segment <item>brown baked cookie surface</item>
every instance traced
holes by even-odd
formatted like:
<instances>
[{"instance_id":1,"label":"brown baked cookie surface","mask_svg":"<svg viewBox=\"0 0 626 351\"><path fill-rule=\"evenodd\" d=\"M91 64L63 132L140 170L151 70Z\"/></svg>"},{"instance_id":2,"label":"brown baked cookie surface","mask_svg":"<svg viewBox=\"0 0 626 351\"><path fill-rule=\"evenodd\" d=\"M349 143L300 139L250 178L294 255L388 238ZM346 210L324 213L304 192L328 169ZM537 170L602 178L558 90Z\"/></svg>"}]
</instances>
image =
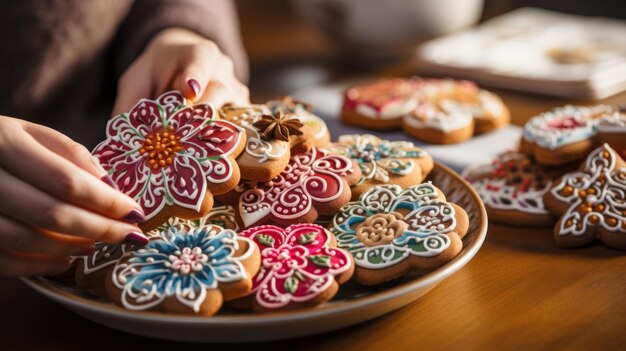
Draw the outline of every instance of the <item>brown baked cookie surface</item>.
<instances>
[{"instance_id":1,"label":"brown baked cookie surface","mask_svg":"<svg viewBox=\"0 0 626 351\"><path fill-rule=\"evenodd\" d=\"M559 165L584 159L597 144L596 139L597 130L596 125L597 119L613 111L613 107L607 105L587 106L568 106L558 107L533 117L525 124L522 139L520 146L520 151L530 155L540 163L548 165Z\"/></svg>"},{"instance_id":2,"label":"brown baked cookie surface","mask_svg":"<svg viewBox=\"0 0 626 351\"><path fill-rule=\"evenodd\" d=\"M373 186L384 184L395 184L403 188L422 183L422 182L434 167L432 157L424 150L407 141L388 141L369 134L341 135L337 141L331 144L329 151L335 154L345 156L357 162L360 168L362 175L359 181L351 187L352 195L352 200L357 200L361 194Z\"/></svg>"},{"instance_id":3,"label":"brown baked cookie surface","mask_svg":"<svg viewBox=\"0 0 626 351\"><path fill-rule=\"evenodd\" d=\"M596 238L610 246L621 249L626 249L626 163L609 145L603 144L589 154L579 170L568 173L556 181L550 191L545 194L544 199L545 205L551 212L560 217L554 229L554 239L559 247L576 247L583 246L591 242Z\"/></svg>"},{"instance_id":4,"label":"brown baked cookie surface","mask_svg":"<svg viewBox=\"0 0 626 351\"><path fill-rule=\"evenodd\" d=\"M332 234L326 229L318 225L304 223L289 226L285 228L269 225L256 226L243 231L240 236L251 239L261 250L261 269L253 279L253 287L249 295L233 302L234 307L251 308L256 311L272 311L312 307L323 303L333 298L341 285L350 279L354 270L354 261L347 251L336 247L336 242Z\"/></svg>"},{"instance_id":5,"label":"brown baked cookie surface","mask_svg":"<svg viewBox=\"0 0 626 351\"><path fill-rule=\"evenodd\" d=\"M315 148L309 152L292 156L287 168L271 181L253 183L246 181L241 182L234 190L220 197L219 201L235 206L237 223L243 228L264 224L274 224L282 226L298 223L312 223L321 215L328 215L334 213L345 204L350 201L351 195L350 186L358 182L361 176L361 172L356 162L346 157L332 154L328 150Z\"/></svg>"},{"instance_id":6,"label":"brown baked cookie surface","mask_svg":"<svg viewBox=\"0 0 626 351\"><path fill-rule=\"evenodd\" d=\"M141 230L148 231L155 228L172 216L193 219L206 215L213 206L213 195L225 193L237 185L240 178L240 171L235 159L245 147L246 137L244 130L229 122L214 119L216 114L212 104L198 104L186 107L186 101L180 92L172 91L159 96L156 100L142 99L130 111L111 118L107 125L107 138L91 152L109 174L118 189L137 201L145 213L146 221L140 225Z\"/></svg>"},{"instance_id":7,"label":"brown baked cookie surface","mask_svg":"<svg viewBox=\"0 0 626 351\"><path fill-rule=\"evenodd\" d=\"M566 166L552 167L542 165L536 162L531 156L518 152L509 152L501 155L490 164L471 166L462 171L464 176L481 197L489 216L489 220L501 224L528 227L551 227L557 219L544 207L543 196L550 188L554 180L573 168L570 163Z\"/></svg>"},{"instance_id":8,"label":"brown baked cookie surface","mask_svg":"<svg viewBox=\"0 0 626 351\"><path fill-rule=\"evenodd\" d=\"M72 257L75 267L73 275L76 286L80 289L95 295L105 295L105 283L106 279L117 262L127 253L141 247L125 244L109 244L98 242L95 246L95 251L88 255ZM172 227L184 225L188 229L204 227L208 225L218 226L222 228L236 231L240 230L235 221L235 212L233 208L229 206L213 207L210 212L205 216L199 219L189 220L173 217L161 225L157 228L147 232L146 236L151 239L158 238L159 234Z\"/></svg>"},{"instance_id":9,"label":"brown baked cookie surface","mask_svg":"<svg viewBox=\"0 0 626 351\"><path fill-rule=\"evenodd\" d=\"M353 255L356 265L354 278L359 284L370 285L378 284L392 279L401 277L411 272L427 272L435 269L450 261L461 252L463 245L461 240L467 232L469 225L469 218L466 212L457 205L447 202L442 192L430 183L425 183L404 189L396 185L378 185L362 194L358 201L348 203L334 216L330 226L331 231L335 236L339 247L347 250Z\"/></svg>"},{"instance_id":10,"label":"brown baked cookie surface","mask_svg":"<svg viewBox=\"0 0 626 351\"><path fill-rule=\"evenodd\" d=\"M241 178L255 182L271 180L283 171L287 165L292 154L310 151L313 146L314 131L303 123L295 114L286 114L280 111L273 112L265 105L236 106L227 105L218 110L220 118L233 123L245 129L247 137L245 149L237 159L241 174Z\"/></svg>"},{"instance_id":11,"label":"brown baked cookie surface","mask_svg":"<svg viewBox=\"0 0 626 351\"><path fill-rule=\"evenodd\" d=\"M170 313L210 316L216 314L224 302L246 295L252 287L252 278L260 269L260 254L256 245L248 239L240 237L233 231L210 225L198 228L191 228L184 226L173 226L160 233L158 238L150 241L146 246L127 253L117 262L106 282L106 291L109 298L115 303L123 308L135 311L149 310Z\"/></svg>"},{"instance_id":12,"label":"brown baked cookie surface","mask_svg":"<svg viewBox=\"0 0 626 351\"><path fill-rule=\"evenodd\" d=\"M371 129L393 129L401 127L414 138L430 143L439 144L449 144L461 142L470 138L475 134L488 132L502 127L508 124L510 120L509 110L499 97L493 93L480 88L472 82L462 80L442 79L423 79L415 77L408 79L385 79L348 89L344 95L344 102L341 115L343 122Z\"/></svg>"}]
</instances>

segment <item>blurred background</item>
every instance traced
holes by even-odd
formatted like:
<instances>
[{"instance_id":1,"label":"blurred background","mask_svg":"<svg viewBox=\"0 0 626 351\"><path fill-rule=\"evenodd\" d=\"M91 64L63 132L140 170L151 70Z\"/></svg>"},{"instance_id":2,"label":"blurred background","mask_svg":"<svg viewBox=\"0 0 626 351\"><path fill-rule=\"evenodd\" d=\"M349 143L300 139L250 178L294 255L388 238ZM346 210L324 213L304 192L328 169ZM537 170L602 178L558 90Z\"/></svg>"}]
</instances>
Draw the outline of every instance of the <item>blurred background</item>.
<instances>
[{"instance_id":1,"label":"blurred background","mask_svg":"<svg viewBox=\"0 0 626 351\"><path fill-rule=\"evenodd\" d=\"M418 73L429 75L427 71L420 71L420 64L416 58L416 49L421 42L447 34L453 33L516 9L529 6L578 15L610 17L620 19L626 18L626 1L621 0L591 1L536 0L311 0L273 0L267 1L237 0L244 42L249 56L251 68L250 87L253 101L261 101L275 95L282 95L310 86L324 84L359 75L403 75L408 76ZM615 34L626 36L625 32Z\"/></svg>"}]
</instances>

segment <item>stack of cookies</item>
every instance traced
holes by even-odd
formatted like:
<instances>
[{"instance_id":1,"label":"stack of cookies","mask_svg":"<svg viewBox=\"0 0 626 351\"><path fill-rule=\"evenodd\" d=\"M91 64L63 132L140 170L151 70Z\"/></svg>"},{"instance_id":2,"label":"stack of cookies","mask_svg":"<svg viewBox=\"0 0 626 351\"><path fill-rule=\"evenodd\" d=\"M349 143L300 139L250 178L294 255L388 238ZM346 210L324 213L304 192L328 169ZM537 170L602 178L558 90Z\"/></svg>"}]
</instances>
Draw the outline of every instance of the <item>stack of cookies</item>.
<instances>
[{"instance_id":1,"label":"stack of cookies","mask_svg":"<svg viewBox=\"0 0 626 351\"><path fill-rule=\"evenodd\" d=\"M519 226L554 227L554 238L559 247L576 247L585 245L597 237L606 244L617 248L626 249L626 170L623 159L626 154L626 114L618 108L606 105L590 106L566 106L553 109L532 118L526 123L518 151L505 153L488 165L469 167L463 174L479 193L492 221Z\"/></svg>"},{"instance_id":2,"label":"stack of cookies","mask_svg":"<svg viewBox=\"0 0 626 351\"><path fill-rule=\"evenodd\" d=\"M407 78L384 79L367 84L350 88L345 92L341 118L344 123L376 130L385 130L401 128L408 134L417 139L428 143L439 144L450 144L462 142L477 134L487 133L509 124L510 114L508 109L497 95L478 87L475 83L463 80L441 79L424 79L419 77Z\"/></svg>"},{"instance_id":3,"label":"stack of cookies","mask_svg":"<svg viewBox=\"0 0 626 351\"><path fill-rule=\"evenodd\" d=\"M428 272L450 261L461 252L463 236L468 232L469 218L462 208L446 201L445 195L430 182L423 182L434 166L431 156L410 142L392 142L369 135L342 135L332 144L327 126L307 104L285 97L262 104L243 106L226 105L217 110L210 104L190 105L179 92L173 91L152 100L143 99L129 112L112 118L107 125L107 139L94 149L93 154L108 172L116 187L133 198L143 207L147 220L139 226L151 240L145 247L98 243L96 251L90 255L73 258L74 280L79 289L108 298L123 308L136 311L145 310L211 316L224 307L261 312L317 306L332 299L344 283L351 280L362 285L380 284L407 274Z\"/></svg>"}]
</instances>

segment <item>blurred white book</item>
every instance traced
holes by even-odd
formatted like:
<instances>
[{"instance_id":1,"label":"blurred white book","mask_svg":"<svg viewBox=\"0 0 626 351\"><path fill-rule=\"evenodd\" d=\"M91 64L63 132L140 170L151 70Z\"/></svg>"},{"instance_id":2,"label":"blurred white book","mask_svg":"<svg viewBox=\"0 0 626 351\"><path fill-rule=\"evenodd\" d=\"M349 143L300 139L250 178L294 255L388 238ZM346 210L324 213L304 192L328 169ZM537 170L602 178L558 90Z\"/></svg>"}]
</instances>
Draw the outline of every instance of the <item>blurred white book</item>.
<instances>
[{"instance_id":1,"label":"blurred white book","mask_svg":"<svg viewBox=\"0 0 626 351\"><path fill-rule=\"evenodd\" d=\"M626 90L626 21L604 18L579 16L533 8L522 8L487 21L476 27L429 41L419 47L420 66L426 76L430 74L470 79L491 86L570 98L601 99Z\"/></svg>"}]
</instances>

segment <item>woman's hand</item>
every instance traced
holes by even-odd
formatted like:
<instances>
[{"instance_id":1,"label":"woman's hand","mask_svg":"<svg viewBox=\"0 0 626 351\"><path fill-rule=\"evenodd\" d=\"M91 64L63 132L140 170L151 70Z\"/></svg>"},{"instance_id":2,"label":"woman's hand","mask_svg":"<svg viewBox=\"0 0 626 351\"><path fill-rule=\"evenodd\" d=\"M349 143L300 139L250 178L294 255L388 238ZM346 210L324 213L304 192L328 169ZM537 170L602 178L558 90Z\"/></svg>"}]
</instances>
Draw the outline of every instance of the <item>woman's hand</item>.
<instances>
[{"instance_id":1,"label":"woman's hand","mask_svg":"<svg viewBox=\"0 0 626 351\"><path fill-rule=\"evenodd\" d=\"M104 170L96 163L87 149L58 132L46 127L0 115L0 200L0 276L41 275L60 273L69 267L68 255L88 255L94 248L94 241L113 243L126 242L136 244L146 244L147 239L136 226L128 222L138 223L145 220L141 208L134 200L111 187L112 182Z\"/></svg>"},{"instance_id":2,"label":"woman's hand","mask_svg":"<svg viewBox=\"0 0 626 351\"><path fill-rule=\"evenodd\" d=\"M129 110L141 98L157 96L169 89L175 89L181 91L189 100L211 102L218 108L227 103L244 104L249 102L249 91L235 76L233 62L229 57L223 54L215 43L199 35L185 29L171 28L161 32L153 38L144 51L128 68L119 80L117 97L113 112L113 116Z\"/></svg>"}]
</instances>

